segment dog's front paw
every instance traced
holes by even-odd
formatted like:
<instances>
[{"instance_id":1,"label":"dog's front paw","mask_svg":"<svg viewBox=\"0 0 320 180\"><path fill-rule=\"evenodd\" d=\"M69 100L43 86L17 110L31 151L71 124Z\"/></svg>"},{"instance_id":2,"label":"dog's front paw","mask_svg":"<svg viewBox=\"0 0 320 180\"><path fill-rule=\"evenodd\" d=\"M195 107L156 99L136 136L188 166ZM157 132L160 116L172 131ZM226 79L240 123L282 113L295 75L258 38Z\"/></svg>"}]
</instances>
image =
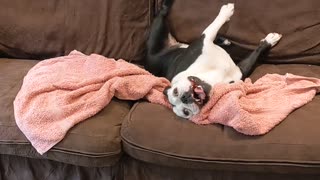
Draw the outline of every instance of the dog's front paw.
<instances>
[{"instance_id":1,"label":"dog's front paw","mask_svg":"<svg viewBox=\"0 0 320 180\"><path fill-rule=\"evenodd\" d=\"M219 13L219 16L223 17L226 20L224 21L229 21L234 12L234 5L233 3L229 3L227 4L222 6Z\"/></svg>"}]
</instances>

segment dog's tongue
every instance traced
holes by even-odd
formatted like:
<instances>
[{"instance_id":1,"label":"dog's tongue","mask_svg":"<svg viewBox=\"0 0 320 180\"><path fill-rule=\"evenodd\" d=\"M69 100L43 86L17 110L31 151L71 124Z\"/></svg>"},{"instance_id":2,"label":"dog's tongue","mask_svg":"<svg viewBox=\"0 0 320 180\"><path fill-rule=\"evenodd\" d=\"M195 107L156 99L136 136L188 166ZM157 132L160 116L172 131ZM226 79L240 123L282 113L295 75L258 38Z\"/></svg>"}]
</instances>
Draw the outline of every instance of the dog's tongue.
<instances>
[{"instance_id":1,"label":"dog's tongue","mask_svg":"<svg viewBox=\"0 0 320 180\"><path fill-rule=\"evenodd\" d=\"M202 87L200 86L198 86L194 88L194 92L197 94L200 99L204 100L206 96L206 95Z\"/></svg>"}]
</instances>

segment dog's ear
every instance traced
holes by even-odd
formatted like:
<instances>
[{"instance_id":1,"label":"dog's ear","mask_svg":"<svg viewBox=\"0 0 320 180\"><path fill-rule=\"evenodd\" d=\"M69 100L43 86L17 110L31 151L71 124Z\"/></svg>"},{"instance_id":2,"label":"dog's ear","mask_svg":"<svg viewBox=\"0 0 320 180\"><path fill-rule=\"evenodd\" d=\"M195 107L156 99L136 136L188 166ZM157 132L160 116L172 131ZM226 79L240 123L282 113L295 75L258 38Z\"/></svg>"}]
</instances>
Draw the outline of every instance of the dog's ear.
<instances>
[{"instance_id":1,"label":"dog's ear","mask_svg":"<svg viewBox=\"0 0 320 180\"><path fill-rule=\"evenodd\" d=\"M171 87L172 86L168 86L164 89L163 93L168 99L168 91Z\"/></svg>"},{"instance_id":2,"label":"dog's ear","mask_svg":"<svg viewBox=\"0 0 320 180\"><path fill-rule=\"evenodd\" d=\"M198 83L202 81L197 77L193 76L188 76L188 80L192 82Z\"/></svg>"}]
</instances>

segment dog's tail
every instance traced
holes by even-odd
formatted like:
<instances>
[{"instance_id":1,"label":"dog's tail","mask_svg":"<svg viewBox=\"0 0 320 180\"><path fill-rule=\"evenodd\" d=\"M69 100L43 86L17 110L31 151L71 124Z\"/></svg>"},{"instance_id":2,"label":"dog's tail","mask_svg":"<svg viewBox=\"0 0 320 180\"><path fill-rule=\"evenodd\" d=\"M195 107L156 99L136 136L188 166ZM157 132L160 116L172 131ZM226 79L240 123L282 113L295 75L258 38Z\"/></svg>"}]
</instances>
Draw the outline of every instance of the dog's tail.
<instances>
[{"instance_id":1,"label":"dog's tail","mask_svg":"<svg viewBox=\"0 0 320 180\"><path fill-rule=\"evenodd\" d=\"M158 14L153 21L151 27L149 35L147 42L147 54L149 57L157 54L162 50L163 50L165 46L165 42L168 36L169 31L167 26L166 25L165 19L168 14L171 7L174 1L175 0L163 0L162 7Z\"/></svg>"}]
</instances>

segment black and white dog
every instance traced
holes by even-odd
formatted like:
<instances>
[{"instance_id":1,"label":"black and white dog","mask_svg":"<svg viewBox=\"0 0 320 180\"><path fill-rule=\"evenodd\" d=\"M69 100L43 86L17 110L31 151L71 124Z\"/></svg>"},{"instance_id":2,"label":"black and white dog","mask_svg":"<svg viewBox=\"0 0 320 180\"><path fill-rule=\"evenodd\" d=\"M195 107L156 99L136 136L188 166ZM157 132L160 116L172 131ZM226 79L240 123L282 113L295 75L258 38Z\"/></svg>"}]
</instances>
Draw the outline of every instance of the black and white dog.
<instances>
[{"instance_id":1,"label":"black and white dog","mask_svg":"<svg viewBox=\"0 0 320 180\"><path fill-rule=\"evenodd\" d=\"M271 33L261 40L260 45L245 59L236 65L227 52L214 42L218 41L222 42L216 37L219 30L230 18L234 12L234 4L228 4L222 6L218 15L215 19L203 32L200 38L188 45L183 45L167 48L165 44L169 33L168 27L166 25L165 18L168 14L169 10L173 3L173 0L163 0L162 8L153 22L147 44L147 54L146 69L157 76L165 77L171 81L171 87L166 88L164 92L172 105L174 113L179 116L185 118L189 118L199 113L200 109L209 99L209 93L216 83L233 83L249 76L260 54L264 52L276 44L280 39L282 35L275 33Z\"/></svg>"}]
</instances>

